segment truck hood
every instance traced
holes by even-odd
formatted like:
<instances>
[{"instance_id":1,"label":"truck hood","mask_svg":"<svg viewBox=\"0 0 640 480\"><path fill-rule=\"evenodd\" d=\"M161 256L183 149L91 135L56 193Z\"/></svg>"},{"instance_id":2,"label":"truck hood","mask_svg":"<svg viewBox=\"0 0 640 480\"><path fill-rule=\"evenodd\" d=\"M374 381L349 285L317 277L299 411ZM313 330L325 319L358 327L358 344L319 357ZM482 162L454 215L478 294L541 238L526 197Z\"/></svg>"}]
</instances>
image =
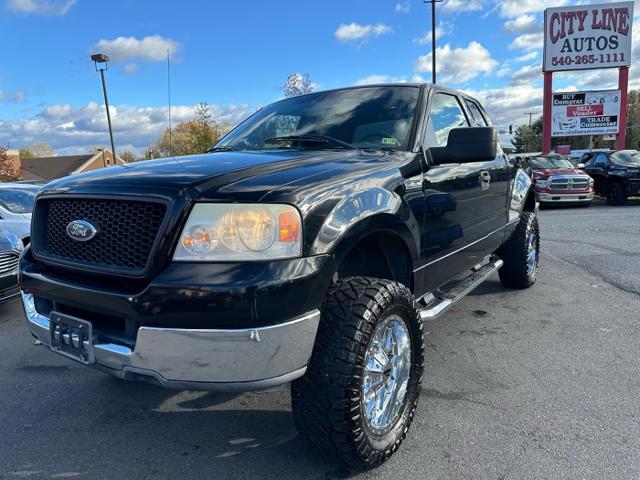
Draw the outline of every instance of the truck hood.
<instances>
[{"instance_id":1,"label":"truck hood","mask_svg":"<svg viewBox=\"0 0 640 480\"><path fill-rule=\"evenodd\" d=\"M70 176L48 184L42 189L41 194L67 193L131 193L138 194L182 191L195 199L205 197L220 199L231 198L235 200L258 200L271 191L304 177L322 174L332 170L346 167L355 172L372 163L379 163L383 153L344 149L319 151L279 150L244 152L226 152L151 160L97 170L83 174Z\"/></svg>"},{"instance_id":2,"label":"truck hood","mask_svg":"<svg viewBox=\"0 0 640 480\"><path fill-rule=\"evenodd\" d=\"M534 176L539 179L545 179L551 176L562 175L566 175L589 176L585 172L575 169L535 169L533 172Z\"/></svg>"}]
</instances>

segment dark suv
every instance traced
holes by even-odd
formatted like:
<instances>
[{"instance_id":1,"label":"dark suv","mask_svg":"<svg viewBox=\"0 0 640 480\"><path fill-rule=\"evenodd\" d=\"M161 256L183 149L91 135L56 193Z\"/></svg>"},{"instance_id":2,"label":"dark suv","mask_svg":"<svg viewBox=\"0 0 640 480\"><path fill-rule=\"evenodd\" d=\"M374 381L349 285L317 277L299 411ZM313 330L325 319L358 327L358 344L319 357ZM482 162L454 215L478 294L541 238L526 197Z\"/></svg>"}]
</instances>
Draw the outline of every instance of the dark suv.
<instances>
[{"instance_id":1,"label":"dark suv","mask_svg":"<svg viewBox=\"0 0 640 480\"><path fill-rule=\"evenodd\" d=\"M633 149L615 152L586 153L581 160L584 171L592 177L595 183L595 190L597 194L605 197L609 205L624 205L630 195L640 195L640 154Z\"/></svg>"},{"instance_id":2,"label":"dark suv","mask_svg":"<svg viewBox=\"0 0 640 480\"><path fill-rule=\"evenodd\" d=\"M35 200L31 244L20 261L20 279L25 310L32 333L57 353L127 380L145 380L171 388L240 391L274 388L291 382L292 408L298 429L311 443L351 467L370 468L379 465L397 451L413 419L421 387L424 362L422 322L437 317L496 271L506 286L525 289L536 282L539 258L537 206L530 178L517 162L506 159L485 111L476 100L461 93L428 85L405 84L361 87L322 92L283 100L263 108L222 139L208 154L135 163L68 177L47 185Z\"/></svg>"}]
</instances>

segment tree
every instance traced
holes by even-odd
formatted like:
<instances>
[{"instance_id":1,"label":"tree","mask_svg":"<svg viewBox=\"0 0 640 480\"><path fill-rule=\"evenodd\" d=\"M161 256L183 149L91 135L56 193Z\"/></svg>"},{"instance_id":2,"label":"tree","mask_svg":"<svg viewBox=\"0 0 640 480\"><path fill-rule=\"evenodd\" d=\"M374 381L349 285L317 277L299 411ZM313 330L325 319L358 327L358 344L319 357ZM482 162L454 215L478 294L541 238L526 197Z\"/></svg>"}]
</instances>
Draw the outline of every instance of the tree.
<instances>
[{"instance_id":1,"label":"tree","mask_svg":"<svg viewBox=\"0 0 640 480\"><path fill-rule=\"evenodd\" d=\"M21 149L20 148L19 153L20 158L33 158L34 156L32 152L27 149Z\"/></svg>"},{"instance_id":2,"label":"tree","mask_svg":"<svg viewBox=\"0 0 640 480\"><path fill-rule=\"evenodd\" d=\"M284 86L283 87L283 91L286 98L289 98L313 92L314 87L307 73L292 73L288 78Z\"/></svg>"},{"instance_id":3,"label":"tree","mask_svg":"<svg viewBox=\"0 0 640 480\"><path fill-rule=\"evenodd\" d=\"M38 142L27 145L27 151L31 152L34 157L49 157L55 155L55 150L46 142Z\"/></svg>"},{"instance_id":4,"label":"tree","mask_svg":"<svg viewBox=\"0 0 640 480\"><path fill-rule=\"evenodd\" d=\"M628 102L627 132L626 141L626 148L636 150L640 150L640 90L629 91Z\"/></svg>"},{"instance_id":5,"label":"tree","mask_svg":"<svg viewBox=\"0 0 640 480\"><path fill-rule=\"evenodd\" d=\"M7 150L4 146L0 146L0 181L5 182L12 181L21 180L22 176L19 167L14 164L7 154Z\"/></svg>"},{"instance_id":6,"label":"tree","mask_svg":"<svg viewBox=\"0 0 640 480\"><path fill-rule=\"evenodd\" d=\"M516 149L516 153L523 153L537 151L541 151L542 117L529 125L525 124L518 127L515 131L512 141L513 144Z\"/></svg>"},{"instance_id":7,"label":"tree","mask_svg":"<svg viewBox=\"0 0 640 480\"><path fill-rule=\"evenodd\" d=\"M135 162L136 160L136 155L132 152L128 150L121 151L118 155L121 159L128 163Z\"/></svg>"},{"instance_id":8,"label":"tree","mask_svg":"<svg viewBox=\"0 0 640 480\"><path fill-rule=\"evenodd\" d=\"M225 134L229 131L230 127L226 121L222 121L216 122L211 120L211 115L207 102L201 102L196 107L193 119L181 122L171 131L171 143L169 140L169 129L165 129L161 138L157 146L157 150L162 156L175 155L187 155L203 153L220 139Z\"/></svg>"}]
</instances>

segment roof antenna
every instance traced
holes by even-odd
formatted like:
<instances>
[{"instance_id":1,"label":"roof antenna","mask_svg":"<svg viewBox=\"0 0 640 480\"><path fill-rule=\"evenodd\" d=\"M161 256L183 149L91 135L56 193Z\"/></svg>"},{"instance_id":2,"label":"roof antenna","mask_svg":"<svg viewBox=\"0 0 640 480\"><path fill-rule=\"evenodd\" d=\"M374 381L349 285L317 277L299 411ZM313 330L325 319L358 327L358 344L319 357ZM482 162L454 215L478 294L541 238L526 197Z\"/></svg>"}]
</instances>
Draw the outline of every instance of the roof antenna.
<instances>
[{"instance_id":1,"label":"roof antenna","mask_svg":"<svg viewBox=\"0 0 640 480\"><path fill-rule=\"evenodd\" d=\"M167 48L167 76L168 98L168 106L169 108L168 113L169 135L169 155L171 156L173 155L172 146L172 136L171 113L171 98L170 75L170 52Z\"/></svg>"}]
</instances>

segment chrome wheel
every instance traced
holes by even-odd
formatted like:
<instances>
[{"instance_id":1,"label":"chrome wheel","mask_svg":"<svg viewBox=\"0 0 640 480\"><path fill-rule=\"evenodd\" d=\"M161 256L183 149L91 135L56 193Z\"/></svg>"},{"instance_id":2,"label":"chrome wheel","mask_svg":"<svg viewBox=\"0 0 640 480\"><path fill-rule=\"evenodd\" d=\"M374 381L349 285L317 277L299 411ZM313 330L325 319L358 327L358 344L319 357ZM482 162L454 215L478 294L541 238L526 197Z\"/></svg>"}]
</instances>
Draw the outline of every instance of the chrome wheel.
<instances>
[{"instance_id":1,"label":"chrome wheel","mask_svg":"<svg viewBox=\"0 0 640 480\"><path fill-rule=\"evenodd\" d=\"M527 272L530 276L534 274L538 264L538 253L537 236L535 231L531 231L528 236L527 245Z\"/></svg>"},{"instance_id":2,"label":"chrome wheel","mask_svg":"<svg viewBox=\"0 0 640 480\"><path fill-rule=\"evenodd\" d=\"M387 433L396 423L402 411L409 381L411 368L411 341L406 323L399 315L395 314L387 317L377 326L366 353L361 396L361 407L366 422L373 433L381 435Z\"/></svg>"}]
</instances>

